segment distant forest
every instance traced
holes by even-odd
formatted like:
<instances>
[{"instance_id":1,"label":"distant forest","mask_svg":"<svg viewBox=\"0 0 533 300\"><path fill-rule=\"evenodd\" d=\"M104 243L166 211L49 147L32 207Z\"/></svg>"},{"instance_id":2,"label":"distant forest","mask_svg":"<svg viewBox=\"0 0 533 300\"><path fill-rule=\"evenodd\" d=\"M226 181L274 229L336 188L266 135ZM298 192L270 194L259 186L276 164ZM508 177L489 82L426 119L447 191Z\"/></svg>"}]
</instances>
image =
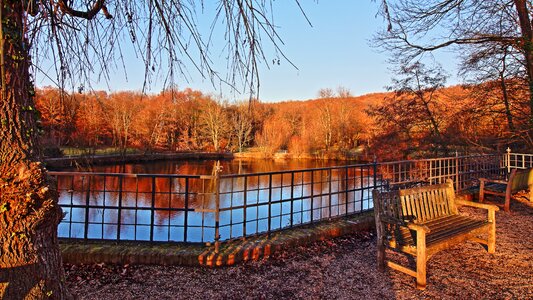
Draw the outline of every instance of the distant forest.
<instances>
[{"instance_id":1,"label":"distant forest","mask_svg":"<svg viewBox=\"0 0 533 300\"><path fill-rule=\"evenodd\" d=\"M502 95L499 82L490 82L474 86L455 86L429 90L387 92L354 97L346 93L321 92L318 99L303 101L288 101L276 103L263 103L257 100L234 103L219 100L215 97L195 90L166 90L156 95L145 95L135 92L116 92L65 93L55 88L46 87L36 90L36 108L41 112L42 144L48 151L65 147L95 148L114 147L123 150L134 147L144 152L187 151L224 151L239 152L254 151L267 158L282 149L293 157L313 157L330 158L351 157L355 155L376 156L380 159L400 159L470 153L501 151L509 145L516 151L530 148L533 144L527 130L529 112L527 91L520 82L508 81L506 95Z\"/></svg>"}]
</instances>

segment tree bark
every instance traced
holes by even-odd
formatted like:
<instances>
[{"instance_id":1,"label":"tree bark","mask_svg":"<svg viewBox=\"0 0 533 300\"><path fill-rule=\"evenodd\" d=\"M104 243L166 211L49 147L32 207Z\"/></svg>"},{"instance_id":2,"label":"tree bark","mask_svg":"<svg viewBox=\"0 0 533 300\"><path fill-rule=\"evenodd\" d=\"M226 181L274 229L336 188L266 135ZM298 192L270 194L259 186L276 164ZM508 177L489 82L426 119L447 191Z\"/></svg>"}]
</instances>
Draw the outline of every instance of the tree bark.
<instances>
[{"instance_id":1,"label":"tree bark","mask_svg":"<svg viewBox=\"0 0 533 300\"><path fill-rule=\"evenodd\" d=\"M37 140L38 128L37 123L38 115L33 102L34 92L29 71L30 59L24 29L25 12L23 5L24 1L7 0L2 2L0 9L0 33L1 79L0 126L0 211L0 299L61 299L70 298L65 283L57 236L57 226L63 216L57 200L57 194L46 174L46 170L39 161Z\"/></svg>"},{"instance_id":2,"label":"tree bark","mask_svg":"<svg viewBox=\"0 0 533 300\"><path fill-rule=\"evenodd\" d=\"M504 104L505 109L505 113L507 120L509 129L512 133L516 132L513 120L513 116L511 110L509 95L507 91L507 86L505 81L504 72L503 70L501 73L500 71L500 87L502 91L502 96Z\"/></svg>"},{"instance_id":3,"label":"tree bark","mask_svg":"<svg viewBox=\"0 0 533 300\"><path fill-rule=\"evenodd\" d=\"M528 78L529 90L529 105L530 109L529 120L529 130L533 132L533 30L529 12L527 5L528 1L524 0L513 0L518 14L522 38L522 47L524 55L525 61L525 66Z\"/></svg>"}]
</instances>

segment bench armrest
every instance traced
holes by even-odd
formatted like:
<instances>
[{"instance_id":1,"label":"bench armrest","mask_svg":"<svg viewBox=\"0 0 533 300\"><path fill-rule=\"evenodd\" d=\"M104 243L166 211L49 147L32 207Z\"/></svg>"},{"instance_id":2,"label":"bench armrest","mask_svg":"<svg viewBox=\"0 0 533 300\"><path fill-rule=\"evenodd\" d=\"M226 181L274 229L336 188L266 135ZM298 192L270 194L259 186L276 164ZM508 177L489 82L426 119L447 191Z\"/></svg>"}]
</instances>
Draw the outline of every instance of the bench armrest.
<instances>
[{"instance_id":1,"label":"bench armrest","mask_svg":"<svg viewBox=\"0 0 533 300\"><path fill-rule=\"evenodd\" d=\"M411 222L406 222L402 220L388 216L380 216L380 220L385 223L396 225L409 228L409 229L417 231L423 231L429 234L430 230L427 226L413 223Z\"/></svg>"},{"instance_id":2,"label":"bench armrest","mask_svg":"<svg viewBox=\"0 0 533 300\"><path fill-rule=\"evenodd\" d=\"M380 218L381 221L385 223L391 224L393 225L406 226L406 223L403 221L399 219L388 216L381 215Z\"/></svg>"},{"instance_id":3,"label":"bench armrest","mask_svg":"<svg viewBox=\"0 0 533 300\"><path fill-rule=\"evenodd\" d=\"M507 185L508 183L508 181L504 180L496 179L480 178L478 179L480 182L481 183L487 182L490 183L498 183Z\"/></svg>"},{"instance_id":4,"label":"bench armrest","mask_svg":"<svg viewBox=\"0 0 533 300\"><path fill-rule=\"evenodd\" d=\"M470 201L460 200L455 200L456 204L460 205L467 206L484 209L490 210L499 211L499 207L495 205L479 203Z\"/></svg>"},{"instance_id":5,"label":"bench armrest","mask_svg":"<svg viewBox=\"0 0 533 300\"><path fill-rule=\"evenodd\" d=\"M428 233L432 231L427 226L418 224L410 223L410 222L406 224L409 229L414 230L418 232L421 232Z\"/></svg>"}]
</instances>

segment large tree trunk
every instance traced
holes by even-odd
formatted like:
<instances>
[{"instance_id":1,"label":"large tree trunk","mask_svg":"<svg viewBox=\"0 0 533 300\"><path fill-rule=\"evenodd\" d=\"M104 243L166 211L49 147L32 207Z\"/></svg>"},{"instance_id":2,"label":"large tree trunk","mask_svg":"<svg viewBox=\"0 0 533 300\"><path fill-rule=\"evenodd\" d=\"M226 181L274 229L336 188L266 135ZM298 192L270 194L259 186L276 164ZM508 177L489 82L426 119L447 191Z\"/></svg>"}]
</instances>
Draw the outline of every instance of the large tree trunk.
<instances>
[{"instance_id":1,"label":"large tree trunk","mask_svg":"<svg viewBox=\"0 0 533 300\"><path fill-rule=\"evenodd\" d=\"M530 132L533 132L533 30L529 11L526 0L513 0L518 14L522 38L523 39L522 44L524 54L525 62L525 66L528 78L529 90L529 105L530 109L529 120L529 128Z\"/></svg>"},{"instance_id":2,"label":"large tree trunk","mask_svg":"<svg viewBox=\"0 0 533 300\"><path fill-rule=\"evenodd\" d=\"M33 103L34 92L29 73L28 45L24 33L24 23L25 13L23 7L25 1L3 0L0 9L0 29L1 83L0 122L0 234L0 299L43 299L47 298L62 299L71 297L65 287L64 275L57 237L57 226L61 219L62 213L57 201L57 193L52 189L44 167L38 162L39 156L37 152L37 120L38 116Z\"/></svg>"}]
</instances>

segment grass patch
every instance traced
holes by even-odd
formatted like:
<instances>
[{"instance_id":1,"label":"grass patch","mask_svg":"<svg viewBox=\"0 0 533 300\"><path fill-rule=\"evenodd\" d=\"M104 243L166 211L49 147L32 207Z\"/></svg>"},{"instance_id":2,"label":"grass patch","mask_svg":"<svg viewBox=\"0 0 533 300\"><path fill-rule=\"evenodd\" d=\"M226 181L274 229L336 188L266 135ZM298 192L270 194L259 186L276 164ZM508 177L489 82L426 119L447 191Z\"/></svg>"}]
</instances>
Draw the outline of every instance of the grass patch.
<instances>
[{"instance_id":1,"label":"grass patch","mask_svg":"<svg viewBox=\"0 0 533 300\"><path fill-rule=\"evenodd\" d=\"M75 156L98 155L121 155L121 149L116 147L96 148L84 148L64 147L60 147L61 150L64 156L68 157L71 156ZM127 148L125 152L127 154L135 154L140 152L137 149L131 148Z\"/></svg>"}]
</instances>

